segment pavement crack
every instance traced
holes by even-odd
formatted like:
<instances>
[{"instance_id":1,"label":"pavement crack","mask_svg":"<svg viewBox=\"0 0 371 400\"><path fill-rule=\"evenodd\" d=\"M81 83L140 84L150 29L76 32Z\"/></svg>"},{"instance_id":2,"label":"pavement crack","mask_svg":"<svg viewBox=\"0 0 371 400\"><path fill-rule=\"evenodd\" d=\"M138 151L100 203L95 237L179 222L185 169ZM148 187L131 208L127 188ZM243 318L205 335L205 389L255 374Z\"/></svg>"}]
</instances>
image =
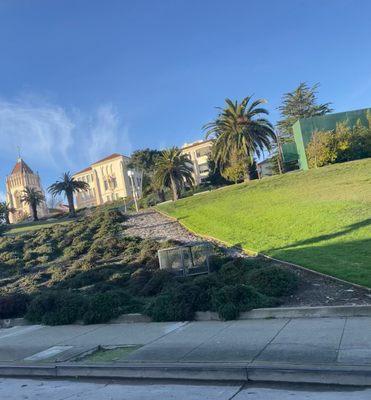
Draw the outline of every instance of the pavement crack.
<instances>
[{"instance_id":1,"label":"pavement crack","mask_svg":"<svg viewBox=\"0 0 371 400\"><path fill-rule=\"evenodd\" d=\"M277 337L282 331L291 321L293 319L288 319L287 321L278 331L266 345L258 352L256 356L252 358L251 363L253 363L265 350Z\"/></svg>"},{"instance_id":2,"label":"pavement crack","mask_svg":"<svg viewBox=\"0 0 371 400\"><path fill-rule=\"evenodd\" d=\"M339 346L338 346L336 354L336 358L335 361L338 362L339 354L339 352L341 348L342 343L345 331L348 320L348 318L345 318L345 319L342 332L339 342Z\"/></svg>"},{"instance_id":3,"label":"pavement crack","mask_svg":"<svg viewBox=\"0 0 371 400\"><path fill-rule=\"evenodd\" d=\"M66 339L56 343L52 346L61 345L66 344L64 343L70 341L88 334L96 331L100 329L103 329L105 325L103 325L98 327L97 327L82 333L75 336L71 337L66 340Z\"/></svg>"},{"instance_id":4,"label":"pavement crack","mask_svg":"<svg viewBox=\"0 0 371 400\"><path fill-rule=\"evenodd\" d=\"M189 351L181 357L178 361L179 362L181 361L190 354L198 349L207 342L209 341L220 334L220 333L224 331L228 328L233 325L233 323L229 323L227 326L221 329L213 335L204 340L204 341Z\"/></svg>"},{"instance_id":5,"label":"pavement crack","mask_svg":"<svg viewBox=\"0 0 371 400\"><path fill-rule=\"evenodd\" d=\"M227 399L228 400L233 400L240 392L244 390L247 385L247 381L246 383L243 383L239 388L232 396Z\"/></svg>"}]
</instances>

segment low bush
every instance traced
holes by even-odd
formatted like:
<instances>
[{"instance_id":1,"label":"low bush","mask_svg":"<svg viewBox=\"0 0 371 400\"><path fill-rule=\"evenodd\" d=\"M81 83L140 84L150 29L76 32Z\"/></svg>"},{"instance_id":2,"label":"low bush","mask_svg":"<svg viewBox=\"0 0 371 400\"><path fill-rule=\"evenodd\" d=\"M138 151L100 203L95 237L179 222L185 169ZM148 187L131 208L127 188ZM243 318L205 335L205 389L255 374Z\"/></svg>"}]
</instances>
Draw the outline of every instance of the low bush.
<instances>
[{"instance_id":1,"label":"low bush","mask_svg":"<svg viewBox=\"0 0 371 400\"><path fill-rule=\"evenodd\" d=\"M197 309L197 300L200 295L200 289L197 285L182 284L181 285L161 293L150 302L145 309L145 313L155 321L180 321L193 320L195 312Z\"/></svg>"},{"instance_id":2,"label":"low bush","mask_svg":"<svg viewBox=\"0 0 371 400\"><path fill-rule=\"evenodd\" d=\"M84 324L90 324L107 322L113 318L118 316L119 312L120 301L117 295L113 293L109 292L99 293L92 296L89 299L86 311L83 316L83 320Z\"/></svg>"},{"instance_id":3,"label":"low bush","mask_svg":"<svg viewBox=\"0 0 371 400\"><path fill-rule=\"evenodd\" d=\"M29 295L24 294L17 293L5 295L0 297L0 319L14 318L21 317L25 315L30 299Z\"/></svg>"},{"instance_id":4,"label":"low bush","mask_svg":"<svg viewBox=\"0 0 371 400\"><path fill-rule=\"evenodd\" d=\"M234 320L238 318L240 313L239 307L231 302L228 302L228 303L220 305L218 309L218 313L220 318L226 321L230 320Z\"/></svg>"},{"instance_id":5,"label":"low bush","mask_svg":"<svg viewBox=\"0 0 371 400\"><path fill-rule=\"evenodd\" d=\"M131 296L126 292L122 290L111 290L88 297L88 303L83 318L83 322L86 324L90 324L107 322L112 319L123 313L136 312L141 311L142 304Z\"/></svg>"},{"instance_id":6,"label":"low bush","mask_svg":"<svg viewBox=\"0 0 371 400\"><path fill-rule=\"evenodd\" d=\"M229 261L221 267L218 273L219 279L226 285L231 285L243 282L245 281L245 274L247 270L242 267L235 264L234 261Z\"/></svg>"},{"instance_id":7,"label":"low bush","mask_svg":"<svg viewBox=\"0 0 371 400\"><path fill-rule=\"evenodd\" d=\"M227 285L213 291L212 296L213 307L219 314L221 318L226 319L233 315L232 308L231 306L226 306L227 304L232 305L238 310L238 312L248 311L254 308L264 307L272 305L274 303L273 299L267 297L260 293L252 286L241 284L234 285Z\"/></svg>"},{"instance_id":8,"label":"low bush","mask_svg":"<svg viewBox=\"0 0 371 400\"><path fill-rule=\"evenodd\" d=\"M85 301L83 296L67 291L57 291L55 292L48 292L35 297L31 302L26 313L26 317L29 321L49 325L60 325L73 323L81 317L85 308Z\"/></svg>"},{"instance_id":9,"label":"low bush","mask_svg":"<svg viewBox=\"0 0 371 400\"><path fill-rule=\"evenodd\" d=\"M196 301L196 311L208 311L213 309L212 298L212 294L213 290L222 286L222 282L218 278L217 274L211 274L207 275L203 275L193 278L192 283L200 289L199 294Z\"/></svg>"},{"instance_id":10,"label":"low bush","mask_svg":"<svg viewBox=\"0 0 371 400\"><path fill-rule=\"evenodd\" d=\"M153 275L151 271L147 269L143 268L137 268L131 275L129 283L129 288L132 294L137 295L139 295L141 291L150 280L151 279Z\"/></svg>"},{"instance_id":11,"label":"low bush","mask_svg":"<svg viewBox=\"0 0 371 400\"><path fill-rule=\"evenodd\" d=\"M146 284L145 284L140 292L141 295L146 296L153 296L158 294L166 288L166 286L170 285L173 279L174 279L174 275L168 271L164 270L157 270L153 275Z\"/></svg>"},{"instance_id":12,"label":"low bush","mask_svg":"<svg viewBox=\"0 0 371 400\"><path fill-rule=\"evenodd\" d=\"M271 267L266 267L259 270L252 271L248 276L248 282L253 286L259 291L264 294L268 296L277 297L286 296L294 293L297 288L298 284L298 276L293 272L287 269L281 267L275 266L269 266Z\"/></svg>"}]
</instances>

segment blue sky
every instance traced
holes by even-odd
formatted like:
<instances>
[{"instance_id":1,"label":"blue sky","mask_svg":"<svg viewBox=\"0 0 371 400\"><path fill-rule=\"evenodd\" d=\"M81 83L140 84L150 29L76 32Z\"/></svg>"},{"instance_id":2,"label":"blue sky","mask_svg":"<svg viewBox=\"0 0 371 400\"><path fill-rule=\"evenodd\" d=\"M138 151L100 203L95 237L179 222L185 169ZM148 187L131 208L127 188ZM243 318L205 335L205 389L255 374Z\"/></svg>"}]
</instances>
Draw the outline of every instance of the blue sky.
<instances>
[{"instance_id":1,"label":"blue sky","mask_svg":"<svg viewBox=\"0 0 371 400\"><path fill-rule=\"evenodd\" d=\"M371 106L371 2L367 0L266 0L261 2L246 0L135 0L62 0L0 0L0 144L0 193L5 191L4 182L15 161L19 145L23 157L33 169L39 171L45 186L51 183L65 170L75 171L112 152L130 153L135 149L147 147L162 148L202 138L201 127L216 115L215 106L222 106L225 98L239 99L250 94L267 99L272 123L278 119L277 110L282 94L293 89L302 81L321 83L319 100L332 102L336 111L340 111Z\"/></svg>"}]
</instances>

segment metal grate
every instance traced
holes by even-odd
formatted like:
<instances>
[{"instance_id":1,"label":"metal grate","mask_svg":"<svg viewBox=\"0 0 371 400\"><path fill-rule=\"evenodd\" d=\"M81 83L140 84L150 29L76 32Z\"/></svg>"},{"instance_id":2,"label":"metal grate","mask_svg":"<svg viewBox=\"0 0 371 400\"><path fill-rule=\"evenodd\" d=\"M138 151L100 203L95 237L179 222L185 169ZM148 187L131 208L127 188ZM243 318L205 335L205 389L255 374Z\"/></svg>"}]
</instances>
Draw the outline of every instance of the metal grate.
<instances>
[{"instance_id":1,"label":"metal grate","mask_svg":"<svg viewBox=\"0 0 371 400\"><path fill-rule=\"evenodd\" d=\"M170 269L182 276L186 276L200 274L209 273L209 259L212 252L212 246L208 243L197 243L197 244L181 246L158 250L158 256L160 265L160 269Z\"/></svg>"}]
</instances>

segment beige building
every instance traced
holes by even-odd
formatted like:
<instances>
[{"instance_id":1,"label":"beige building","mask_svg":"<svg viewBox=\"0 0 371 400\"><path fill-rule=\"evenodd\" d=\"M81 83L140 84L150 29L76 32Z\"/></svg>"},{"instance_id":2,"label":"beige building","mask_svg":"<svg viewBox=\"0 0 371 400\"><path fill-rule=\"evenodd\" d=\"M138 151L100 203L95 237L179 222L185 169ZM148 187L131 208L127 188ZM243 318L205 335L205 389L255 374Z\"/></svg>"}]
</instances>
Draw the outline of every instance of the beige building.
<instances>
[{"instance_id":1,"label":"beige building","mask_svg":"<svg viewBox=\"0 0 371 400\"><path fill-rule=\"evenodd\" d=\"M11 173L6 180L6 201L9 206L15 209L15 212L9 214L10 223L15 223L25 219L31 215L31 210L29 205L21 201L21 198L26 187L38 189L45 197L45 194L42 188L40 178L38 174L33 172L29 166L24 162L22 158L18 158L17 162L13 168ZM39 218L44 217L48 215L48 210L45 202L42 202L37 209Z\"/></svg>"},{"instance_id":2,"label":"beige building","mask_svg":"<svg viewBox=\"0 0 371 400\"><path fill-rule=\"evenodd\" d=\"M115 153L107 157L94 163L87 168L73 175L76 180L84 181L88 183L90 187L88 191L80 192L75 196L76 204L76 208L90 207L125 198L133 197L133 192L132 187L134 186L137 197L140 198L142 194L142 181L141 172L133 171L132 179L128 174L128 164L131 158Z\"/></svg>"},{"instance_id":3,"label":"beige building","mask_svg":"<svg viewBox=\"0 0 371 400\"><path fill-rule=\"evenodd\" d=\"M193 175L196 185L198 185L204 181L208 176L210 171L208 164L209 155L211 154L211 150L213 142L212 140L201 140L188 144L184 144L181 149L182 154L187 154L192 162L194 171Z\"/></svg>"}]
</instances>

